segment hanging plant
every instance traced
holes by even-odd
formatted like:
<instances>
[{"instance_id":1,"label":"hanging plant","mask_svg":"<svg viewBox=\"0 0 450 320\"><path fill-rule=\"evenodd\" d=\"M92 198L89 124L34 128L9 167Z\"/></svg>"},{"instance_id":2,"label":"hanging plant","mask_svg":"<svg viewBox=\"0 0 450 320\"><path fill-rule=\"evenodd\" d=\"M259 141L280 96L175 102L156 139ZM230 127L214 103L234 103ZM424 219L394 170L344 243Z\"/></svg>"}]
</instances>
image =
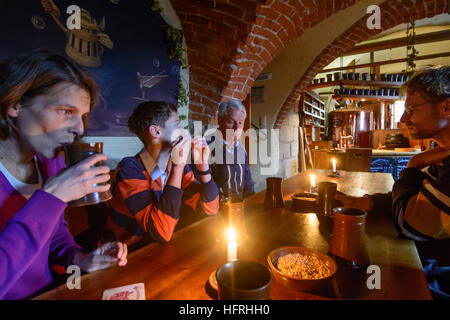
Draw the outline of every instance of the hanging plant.
<instances>
[{"instance_id":1,"label":"hanging plant","mask_svg":"<svg viewBox=\"0 0 450 320\"><path fill-rule=\"evenodd\" d=\"M171 60L177 58L180 63L180 66L185 70L188 66L186 59L184 58L186 54L186 50L183 47L182 42L183 38L183 34L182 30L169 26L167 28L166 37L170 40L176 45L169 50L169 57Z\"/></svg>"},{"instance_id":2,"label":"hanging plant","mask_svg":"<svg viewBox=\"0 0 450 320\"><path fill-rule=\"evenodd\" d=\"M181 77L179 81L178 92L176 96L178 102L182 105L187 105L188 103L189 97L189 93L185 88L182 83Z\"/></svg>"},{"instance_id":3,"label":"hanging plant","mask_svg":"<svg viewBox=\"0 0 450 320\"><path fill-rule=\"evenodd\" d=\"M153 3L150 8L153 12L156 12L160 14L162 13L162 8L160 6L159 2L156 0L154 1L153 2Z\"/></svg>"},{"instance_id":4,"label":"hanging plant","mask_svg":"<svg viewBox=\"0 0 450 320\"><path fill-rule=\"evenodd\" d=\"M416 65L414 62L417 57L419 52L415 49L414 44L415 46L415 21L412 21L407 27L407 33L406 31L407 39L407 62L406 60L407 65L406 70L409 71L414 71L416 67Z\"/></svg>"},{"instance_id":5,"label":"hanging plant","mask_svg":"<svg viewBox=\"0 0 450 320\"><path fill-rule=\"evenodd\" d=\"M173 44L169 49L168 55L170 60L177 59L179 62L182 69L188 68L188 64L186 59L187 53L183 46L183 30L175 28L167 24L165 34L167 39ZM178 107L187 105L189 100L189 93L184 86L180 74L180 78L177 92L176 97L178 103ZM160 5L158 0L154 0L150 8L154 12L156 12L162 15L163 11L162 7ZM180 120L187 120L187 115L179 115Z\"/></svg>"}]
</instances>

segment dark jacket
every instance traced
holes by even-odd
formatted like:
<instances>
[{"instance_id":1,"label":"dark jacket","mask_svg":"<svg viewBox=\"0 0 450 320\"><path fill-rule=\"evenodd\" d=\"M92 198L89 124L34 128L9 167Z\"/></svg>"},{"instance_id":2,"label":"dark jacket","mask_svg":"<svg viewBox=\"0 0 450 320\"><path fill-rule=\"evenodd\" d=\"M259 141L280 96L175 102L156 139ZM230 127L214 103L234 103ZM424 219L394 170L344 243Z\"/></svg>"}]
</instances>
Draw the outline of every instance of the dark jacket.
<instances>
[{"instance_id":1,"label":"dark jacket","mask_svg":"<svg viewBox=\"0 0 450 320\"><path fill-rule=\"evenodd\" d=\"M248 157L244 147L240 142L236 144L233 149L227 148L223 141L223 155L221 163L218 161L210 165L212 176L217 185L221 196L236 198L245 198L255 193L254 188L254 182L252 178L248 162ZM191 164L191 168L198 180L199 178L198 171L193 163ZM211 149L211 157L213 157L217 154L215 149ZM209 144L211 146L214 141L213 139Z\"/></svg>"}]
</instances>

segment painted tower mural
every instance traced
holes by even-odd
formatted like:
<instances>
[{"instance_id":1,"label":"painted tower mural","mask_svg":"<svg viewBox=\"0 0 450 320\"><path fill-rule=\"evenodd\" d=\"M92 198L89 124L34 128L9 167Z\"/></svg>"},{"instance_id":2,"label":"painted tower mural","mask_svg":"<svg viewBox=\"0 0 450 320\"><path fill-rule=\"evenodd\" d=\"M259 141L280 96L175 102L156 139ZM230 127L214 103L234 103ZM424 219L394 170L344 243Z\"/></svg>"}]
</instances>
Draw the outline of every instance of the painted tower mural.
<instances>
[{"instance_id":1,"label":"painted tower mural","mask_svg":"<svg viewBox=\"0 0 450 320\"><path fill-rule=\"evenodd\" d=\"M132 136L127 127L127 120L134 107L144 100L164 100L176 105L179 80L180 65L177 59L170 60L168 52L171 45L165 36L167 25L158 13L151 11L152 0L18 0L14 1L0 1L0 10L2 18L0 22L0 61L26 48L40 47L48 49L68 57L85 67L96 80L100 90L99 99L89 116L86 136ZM70 29L71 10L74 6L79 10L79 27Z\"/></svg>"}]
</instances>

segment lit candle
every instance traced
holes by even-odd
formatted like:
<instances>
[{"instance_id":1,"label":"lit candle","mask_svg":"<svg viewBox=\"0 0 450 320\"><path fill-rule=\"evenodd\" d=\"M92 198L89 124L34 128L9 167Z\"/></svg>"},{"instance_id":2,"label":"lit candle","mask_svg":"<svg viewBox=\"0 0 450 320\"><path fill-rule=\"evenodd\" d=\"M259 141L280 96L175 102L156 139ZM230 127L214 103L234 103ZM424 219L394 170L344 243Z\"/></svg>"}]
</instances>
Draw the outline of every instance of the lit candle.
<instances>
[{"instance_id":1,"label":"lit candle","mask_svg":"<svg viewBox=\"0 0 450 320\"><path fill-rule=\"evenodd\" d=\"M227 230L228 244L228 261L232 261L237 260L237 243L235 239L236 237L235 232L232 228L228 228Z\"/></svg>"},{"instance_id":2,"label":"lit candle","mask_svg":"<svg viewBox=\"0 0 450 320\"><path fill-rule=\"evenodd\" d=\"M333 173L336 173L336 159L333 158L332 161Z\"/></svg>"},{"instance_id":3,"label":"lit candle","mask_svg":"<svg viewBox=\"0 0 450 320\"><path fill-rule=\"evenodd\" d=\"M310 188L312 189L316 187L316 178L314 174L311 174L310 177Z\"/></svg>"}]
</instances>

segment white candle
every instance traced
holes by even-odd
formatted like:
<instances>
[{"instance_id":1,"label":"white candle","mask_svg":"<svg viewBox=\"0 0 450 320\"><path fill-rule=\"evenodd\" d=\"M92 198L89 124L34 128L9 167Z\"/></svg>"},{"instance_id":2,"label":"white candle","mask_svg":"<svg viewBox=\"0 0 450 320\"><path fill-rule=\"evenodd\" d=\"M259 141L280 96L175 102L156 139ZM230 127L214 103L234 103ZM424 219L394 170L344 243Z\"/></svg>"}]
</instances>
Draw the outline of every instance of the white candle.
<instances>
[{"instance_id":1,"label":"white candle","mask_svg":"<svg viewBox=\"0 0 450 320\"><path fill-rule=\"evenodd\" d=\"M228 261L233 261L237 259L237 242L235 241L228 241Z\"/></svg>"},{"instance_id":2,"label":"white candle","mask_svg":"<svg viewBox=\"0 0 450 320\"><path fill-rule=\"evenodd\" d=\"M310 177L310 186L311 188L315 188L316 186L316 181L315 177L316 178L314 174L311 174Z\"/></svg>"},{"instance_id":3,"label":"white candle","mask_svg":"<svg viewBox=\"0 0 450 320\"><path fill-rule=\"evenodd\" d=\"M228 261L233 261L237 259L237 243L235 240L236 237L234 229L230 228L227 229L228 244L227 249L228 247Z\"/></svg>"},{"instance_id":4,"label":"white candle","mask_svg":"<svg viewBox=\"0 0 450 320\"><path fill-rule=\"evenodd\" d=\"M332 160L333 172L334 174L336 171L336 159L333 158Z\"/></svg>"}]
</instances>

